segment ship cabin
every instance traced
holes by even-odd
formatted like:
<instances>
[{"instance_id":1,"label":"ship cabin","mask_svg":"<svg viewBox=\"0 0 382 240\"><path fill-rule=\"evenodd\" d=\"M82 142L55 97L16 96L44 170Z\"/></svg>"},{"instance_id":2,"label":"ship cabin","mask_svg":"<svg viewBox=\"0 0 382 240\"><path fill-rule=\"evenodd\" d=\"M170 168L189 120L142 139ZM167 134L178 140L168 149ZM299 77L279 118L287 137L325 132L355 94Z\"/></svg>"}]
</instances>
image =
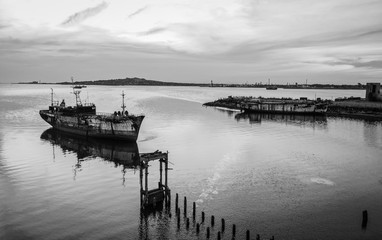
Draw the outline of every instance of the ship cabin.
<instances>
[{"instance_id":1,"label":"ship cabin","mask_svg":"<svg viewBox=\"0 0 382 240\"><path fill-rule=\"evenodd\" d=\"M70 106L66 107L65 104L64 100L60 103L62 104L58 104L58 102L53 103L50 107L49 105L49 112L52 113L61 113L64 115L69 115L67 116L79 114L95 115L96 113L96 108L95 104L89 104L74 106Z\"/></svg>"}]
</instances>

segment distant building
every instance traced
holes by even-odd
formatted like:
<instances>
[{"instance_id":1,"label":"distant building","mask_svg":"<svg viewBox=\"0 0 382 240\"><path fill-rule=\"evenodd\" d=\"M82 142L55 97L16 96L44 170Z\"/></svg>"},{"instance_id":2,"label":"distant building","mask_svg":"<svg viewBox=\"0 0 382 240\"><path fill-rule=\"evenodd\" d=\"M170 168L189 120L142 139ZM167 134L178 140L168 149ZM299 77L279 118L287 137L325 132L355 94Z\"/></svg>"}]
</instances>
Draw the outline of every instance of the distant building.
<instances>
[{"instance_id":1,"label":"distant building","mask_svg":"<svg viewBox=\"0 0 382 240\"><path fill-rule=\"evenodd\" d=\"M381 86L381 84L379 83L367 83L366 86L366 100L369 101L382 101L382 96L380 92Z\"/></svg>"}]
</instances>

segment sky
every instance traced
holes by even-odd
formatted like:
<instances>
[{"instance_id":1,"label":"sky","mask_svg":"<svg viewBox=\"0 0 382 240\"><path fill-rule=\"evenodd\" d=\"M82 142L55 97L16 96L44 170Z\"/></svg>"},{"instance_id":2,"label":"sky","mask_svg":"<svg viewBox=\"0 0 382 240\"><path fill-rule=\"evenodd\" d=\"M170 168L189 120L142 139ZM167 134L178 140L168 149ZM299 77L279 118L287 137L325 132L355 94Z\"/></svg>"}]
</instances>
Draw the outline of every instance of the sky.
<instances>
[{"instance_id":1,"label":"sky","mask_svg":"<svg viewBox=\"0 0 382 240\"><path fill-rule=\"evenodd\" d=\"M64 0L0 0L0 83L33 81L50 82L70 81L71 76L78 81L135 77L161 81L207 83L227 83L250 84L270 81L277 84L313 83L354 84L372 82L382 82L382 0L191 0Z\"/></svg>"}]
</instances>

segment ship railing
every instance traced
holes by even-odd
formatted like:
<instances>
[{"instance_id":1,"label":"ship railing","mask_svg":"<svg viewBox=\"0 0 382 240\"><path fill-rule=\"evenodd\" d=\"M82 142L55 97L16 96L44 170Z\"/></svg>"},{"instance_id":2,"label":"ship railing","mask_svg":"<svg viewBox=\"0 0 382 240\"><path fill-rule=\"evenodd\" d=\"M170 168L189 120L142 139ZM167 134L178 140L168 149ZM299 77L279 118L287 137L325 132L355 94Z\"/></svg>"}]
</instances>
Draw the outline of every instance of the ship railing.
<instances>
[{"instance_id":1,"label":"ship railing","mask_svg":"<svg viewBox=\"0 0 382 240\"><path fill-rule=\"evenodd\" d=\"M112 114L114 113L101 112L97 112L97 115L108 116L114 115Z\"/></svg>"},{"instance_id":2,"label":"ship railing","mask_svg":"<svg viewBox=\"0 0 382 240\"><path fill-rule=\"evenodd\" d=\"M97 115L99 115L107 117L114 117L114 113L101 112L97 112ZM144 115L143 113L139 114L130 114L129 112L129 116L131 116L135 117ZM118 117L121 117L125 115L121 115L121 116ZM116 116L117 117L119 116L118 115Z\"/></svg>"},{"instance_id":3,"label":"ship railing","mask_svg":"<svg viewBox=\"0 0 382 240\"><path fill-rule=\"evenodd\" d=\"M81 104L83 105L81 106L94 106L94 103L90 103L86 102Z\"/></svg>"}]
</instances>

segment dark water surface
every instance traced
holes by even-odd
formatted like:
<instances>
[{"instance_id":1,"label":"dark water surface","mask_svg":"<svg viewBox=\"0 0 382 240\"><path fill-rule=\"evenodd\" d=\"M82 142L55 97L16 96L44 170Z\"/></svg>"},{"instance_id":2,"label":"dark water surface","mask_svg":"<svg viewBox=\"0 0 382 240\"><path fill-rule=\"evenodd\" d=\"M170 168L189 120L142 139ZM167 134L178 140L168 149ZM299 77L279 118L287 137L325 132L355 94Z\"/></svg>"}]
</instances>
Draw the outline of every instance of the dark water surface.
<instances>
[{"instance_id":1,"label":"dark water surface","mask_svg":"<svg viewBox=\"0 0 382 240\"><path fill-rule=\"evenodd\" d=\"M0 239L146 239L205 239L205 224L200 235L196 235L193 221L190 229L177 229L175 218L161 212L144 217L140 214L139 185L139 170L137 166L137 154L157 150L168 151L172 169L169 173L169 185L173 195L187 196L190 206L192 201L197 201L197 221L200 221L200 212L205 211L208 217L213 213L218 224L210 232L214 240L220 227L220 218L225 218L227 227L222 239L231 239L231 224L237 224L237 239L243 239L248 228L253 239L257 233L268 239L273 235L278 239L377 239L382 237L382 123L338 118L323 118L246 114L202 107L201 103L230 95L325 98L329 99L346 96L363 96L365 91L317 90L287 90L267 91L263 89L214 88L184 87L119 87L89 86L82 94L83 99L88 98L97 105L97 110L101 112L112 112L120 107L122 89L127 95L127 104L129 112L146 114L137 144L128 144L116 142L93 141L60 134L54 134L38 114L38 110L47 108L50 102L50 87L54 87L57 100L64 98L69 105L75 102L68 86L30 85L0 85ZM150 187L155 187L159 178L158 165L154 162L150 168ZM369 220L366 230L361 228L362 210L368 210Z\"/></svg>"}]
</instances>

